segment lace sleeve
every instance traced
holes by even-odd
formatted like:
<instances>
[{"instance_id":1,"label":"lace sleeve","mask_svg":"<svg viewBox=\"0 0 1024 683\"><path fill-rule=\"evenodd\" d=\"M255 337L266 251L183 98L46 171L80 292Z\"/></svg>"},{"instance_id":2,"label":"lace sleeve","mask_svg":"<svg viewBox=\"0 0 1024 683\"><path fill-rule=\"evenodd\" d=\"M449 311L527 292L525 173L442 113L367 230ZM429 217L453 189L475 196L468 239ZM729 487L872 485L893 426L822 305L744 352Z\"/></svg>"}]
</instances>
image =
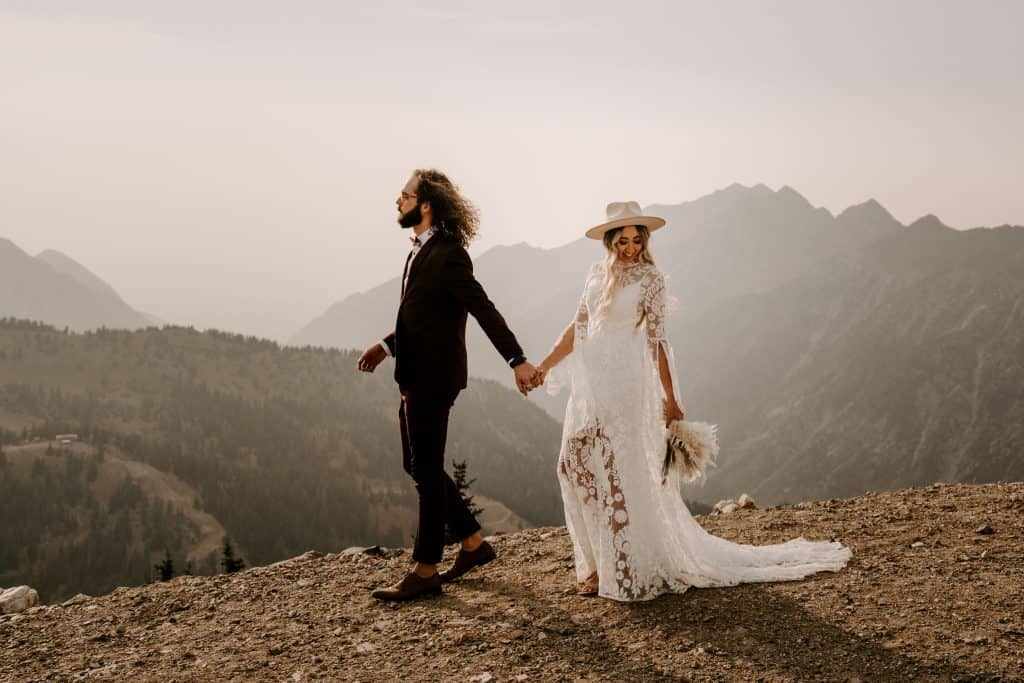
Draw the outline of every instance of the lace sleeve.
<instances>
[{"instance_id":1,"label":"lace sleeve","mask_svg":"<svg viewBox=\"0 0 1024 683\"><path fill-rule=\"evenodd\" d=\"M577 340L586 339L588 333L589 321L588 290L594 277L599 275L602 267L600 263L594 263L588 273L578 306L574 322L575 324L575 337Z\"/></svg>"},{"instance_id":2,"label":"lace sleeve","mask_svg":"<svg viewBox=\"0 0 1024 683\"><path fill-rule=\"evenodd\" d=\"M574 345L577 350L580 343L588 337L589 331L590 313L588 301L588 293L595 277L600 275L601 269L601 263L594 263L585 280L583 290L572 325L574 329ZM571 381L570 363L564 358L551 368L545 383L547 393L552 396L558 395L562 388L570 385ZM569 358L574 356L571 352Z\"/></svg>"},{"instance_id":3,"label":"lace sleeve","mask_svg":"<svg viewBox=\"0 0 1024 683\"><path fill-rule=\"evenodd\" d=\"M653 268L642 277L642 290L643 294L641 304L648 346L654 358L658 358L659 346L667 341L665 329L666 305L666 294L664 277L657 269Z\"/></svg>"}]
</instances>

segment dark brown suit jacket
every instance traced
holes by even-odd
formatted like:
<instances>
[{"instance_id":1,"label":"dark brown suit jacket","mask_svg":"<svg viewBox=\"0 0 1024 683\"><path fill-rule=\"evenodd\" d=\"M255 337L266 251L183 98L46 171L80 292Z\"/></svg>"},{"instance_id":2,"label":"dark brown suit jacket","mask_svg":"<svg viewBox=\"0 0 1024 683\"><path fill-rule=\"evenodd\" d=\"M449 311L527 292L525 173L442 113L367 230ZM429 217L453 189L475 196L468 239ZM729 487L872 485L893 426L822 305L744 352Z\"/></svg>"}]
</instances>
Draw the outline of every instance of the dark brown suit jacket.
<instances>
[{"instance_id":1,"label":"dark brown suit jacket","mask_svg":"<svg viewBox=\"0 0 1024 683\"><path fill-rule=\"evenodd\" d=\"M468 374L465 335L467 314L472 314L502 357L507 361L523 354L522 349L505 321L474 276L472 262L466 250L459 243L435 233L411 262L407 259L403 278L406 282L400 301L395 330L383 340L396 360L395 379L403 391L454 394L467 386Z\"/></svg>"}]
</instances>

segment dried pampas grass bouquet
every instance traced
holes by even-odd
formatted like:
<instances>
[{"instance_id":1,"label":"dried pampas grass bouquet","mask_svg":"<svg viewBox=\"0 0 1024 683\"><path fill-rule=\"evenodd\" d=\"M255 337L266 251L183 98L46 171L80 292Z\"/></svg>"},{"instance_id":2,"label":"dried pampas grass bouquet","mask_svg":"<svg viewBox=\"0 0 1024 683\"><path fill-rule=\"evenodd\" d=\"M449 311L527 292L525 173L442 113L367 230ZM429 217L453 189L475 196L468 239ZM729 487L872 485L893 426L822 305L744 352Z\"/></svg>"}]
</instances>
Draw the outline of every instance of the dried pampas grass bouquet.
<instances>
[{"instance_id":1,"label":"dried pampas grass bouquet","mask_svg":"<svg viewBox=\"0 0 1024 683\"><path fill-rule=\"evenodd\" d=\"M717 435L717 426L709 423L680 420L674 420L668 425L666 437L666 451L662 471L662 484L667 480L669 472L673 470L677 471L682 480L688 483L703 483L706 478L706 468L713 465L719 451L719 445Z\"/></svg>"}]
</instances>

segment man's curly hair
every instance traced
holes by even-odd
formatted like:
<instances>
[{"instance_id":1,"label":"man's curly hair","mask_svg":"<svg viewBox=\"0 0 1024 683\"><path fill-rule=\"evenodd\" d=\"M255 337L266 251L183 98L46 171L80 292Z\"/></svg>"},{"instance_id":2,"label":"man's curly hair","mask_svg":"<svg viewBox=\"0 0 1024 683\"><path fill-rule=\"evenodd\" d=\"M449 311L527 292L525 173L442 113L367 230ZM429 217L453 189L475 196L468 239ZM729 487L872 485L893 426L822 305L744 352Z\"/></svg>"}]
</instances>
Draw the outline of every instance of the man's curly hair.
<instances>
[{"instance_id":1,"label":"man's curly hair","mask_svg":"<svg viewBox=\"0 0 1024 683\"><path fill-rule=\"evenodd\" d=\"M455 240L464 247L468 246L469 242L477 236L479 229L479 212L475 205L460 194L457 186L441 171L434 169L416 169L415 173L419 180L417 198L420 203L429 202L434 226L442 236Z\"/></svg>"}]
</instances>

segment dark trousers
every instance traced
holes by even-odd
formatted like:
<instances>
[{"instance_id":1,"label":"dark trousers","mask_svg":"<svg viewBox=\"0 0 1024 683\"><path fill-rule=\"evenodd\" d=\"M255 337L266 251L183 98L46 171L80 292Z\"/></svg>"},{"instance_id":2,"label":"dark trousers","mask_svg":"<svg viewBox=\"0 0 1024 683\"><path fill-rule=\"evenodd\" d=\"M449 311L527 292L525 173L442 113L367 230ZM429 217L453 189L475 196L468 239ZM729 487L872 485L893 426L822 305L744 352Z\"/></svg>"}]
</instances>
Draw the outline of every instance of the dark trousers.
<instances>
[{"instance_id":1,"label":"dark trousers","mask_svg":"<svg viewBox=\"0 0 1024 683\"><path fill-rule=\"evenodd\" d=\"M463 539L480 530L480 526L467 508L450 476L444 471L444 459L449 413L457 394L435 394L403 391L399 419L402 440L404 469L413 479L419 495L419 518L413 557L415 561L425 564L436 564L440 562L444 543L444 529L447 524L453 538Z\"/></svg>"}]
</instances>

